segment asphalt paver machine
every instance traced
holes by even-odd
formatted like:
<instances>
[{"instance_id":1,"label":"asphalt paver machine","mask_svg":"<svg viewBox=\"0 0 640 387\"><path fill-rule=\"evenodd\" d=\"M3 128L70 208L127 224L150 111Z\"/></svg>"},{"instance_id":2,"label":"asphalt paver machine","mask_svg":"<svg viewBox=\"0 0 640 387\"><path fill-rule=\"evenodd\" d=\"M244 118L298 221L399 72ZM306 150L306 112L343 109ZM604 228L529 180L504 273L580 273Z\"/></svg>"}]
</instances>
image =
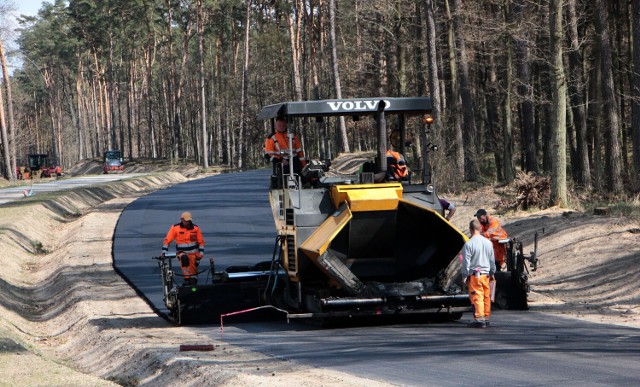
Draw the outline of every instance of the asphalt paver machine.
<instances>
[{"instance_id":1,"label":"asphalt paver machine","mask_svg":"<svg viewBox=\"0 0 640 387\"><path fill-rule=\"evenodd\" d=\"M286 118L294 127L302 121L321 127L335 116L353 120L368 120L375 129L376 153L352 174L346 175L332 171L329 161L312 160L300 170L275 165L269 181L269 198L276 231L276 251L270 261L250 267L232 267L220 272L210 269L211 283L195 287L177 286L173 278L165 278L171 266L160 260L165 290L165 303L178 323L201 321L207 316L215 321L220 315L245 308L271 306L287 314L288 318L316 319L322 321L363 318L368 319L408 316L422 319L455 320L471 309L468 294L461 288L459 252L468 238L444 217L431 176L426 153L430 150L424 145L417 176L405 181L379 181L387 170L388 121L399 131L404 154L407 122L418 126L423 145L427 143L428 128L431 122L432 100L427 97L410 98L370 98L284 102L264 107L257 117L273 129L276 118ZM294 160L291 147L280 156Z\"/></svg>"},{"instance_id":2,"label":"asphalt paver machine","mask_svg":"<svg viewBox=\"0 0 640 387\"><path fill-rule=\"evenodd\" d=\"M278 264L286 272L281 291L271 302L287 310L294 316L328 319L379 316L419 315L457 320L469 307L469 297L454 281L459 272L453 268L457 256L466 240L465 236L442 216L442 210L428 172L415 181L394 181L378 182L387 171L387 122L392 116L404 148L407 123L410 117L416 117L417 124L426 126L432 109L431 98L378 98L287 102L264 107L258 118L272 121L281 116L291 121L307 116L320 123L331 117L342 116L360 121L368 118L373 127L377 142L375 157L352 175L330 174L329 162L311 162L298 173L294 167L284 171L276 165L271 181L270 201L277 233L282 246ZM422 172L428 171L428 165L423 165ZM293 154L283 156L293 159Z\"/></svg>"}]
</instances>

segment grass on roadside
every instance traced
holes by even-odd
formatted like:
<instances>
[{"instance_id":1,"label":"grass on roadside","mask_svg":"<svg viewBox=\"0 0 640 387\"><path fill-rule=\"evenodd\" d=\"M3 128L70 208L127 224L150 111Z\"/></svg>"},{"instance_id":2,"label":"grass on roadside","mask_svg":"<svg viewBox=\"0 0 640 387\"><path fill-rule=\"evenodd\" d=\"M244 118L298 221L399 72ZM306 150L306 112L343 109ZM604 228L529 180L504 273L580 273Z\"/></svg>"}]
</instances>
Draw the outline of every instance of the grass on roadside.
<instances>
[{"instance_id":1,"label":"grass on roadside","mask_svg":"<svg viewBox=\"0 0 640 387\"><path fill-rule=\"evenodd\" d=\"M629 199L620 198L616 199L600 199L582 203L585 213L593 213L594 209L604 207L608 208L610 216L624 216L633 219L640 224L640 194L639 194Z\"/></svg>"}]
</instances>

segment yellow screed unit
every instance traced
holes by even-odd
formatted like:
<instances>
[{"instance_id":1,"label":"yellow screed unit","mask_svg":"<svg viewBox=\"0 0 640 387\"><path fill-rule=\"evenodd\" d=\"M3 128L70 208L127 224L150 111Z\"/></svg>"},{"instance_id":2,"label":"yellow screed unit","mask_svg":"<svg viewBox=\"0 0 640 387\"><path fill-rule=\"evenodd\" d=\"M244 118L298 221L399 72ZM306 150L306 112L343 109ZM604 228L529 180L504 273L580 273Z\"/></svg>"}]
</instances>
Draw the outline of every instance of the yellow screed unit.
<instances>
[{"instance_id":1,"label":"yellow screed unit","mask_svg":"<svg viewBox=\"0 0 640 387\"><path fill-rule=\"evenodd\" d=\"M335 208L339 208L340 204L346 202L351 212L375 211L396 210L398 206L398 202L402 197L402 185L399 183L385 183L381 184L338 185L331 188L331 197Z\"/></svg>"}]
</instances>

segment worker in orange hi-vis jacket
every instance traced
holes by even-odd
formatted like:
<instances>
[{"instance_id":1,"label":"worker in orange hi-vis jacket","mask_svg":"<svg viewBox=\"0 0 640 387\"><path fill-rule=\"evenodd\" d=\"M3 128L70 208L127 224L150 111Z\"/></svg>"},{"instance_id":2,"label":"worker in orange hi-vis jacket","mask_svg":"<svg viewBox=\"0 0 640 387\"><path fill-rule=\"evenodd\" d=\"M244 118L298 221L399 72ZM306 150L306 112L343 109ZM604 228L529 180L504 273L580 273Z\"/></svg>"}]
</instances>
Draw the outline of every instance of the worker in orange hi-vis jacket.
<instances>
[{"instance_id":1,"label":"worker in orange hi-vis jacket","mask_svg":"<svg viewBox=\"0 0 640 387\"><path fill-rule=\"evenodd\" d=\"M488 215L485 209L478 209L475 216L480 222L482 226L482 235L492 241L497 269L498 272L503 269L506 255L506 245L499 243L500 240L507 239L508 235L501 225L500 221L496 218Z\"/></svg>"},{"instance_id":2,"label":"worker in orange hi-vis jacket","mask_svg":"<svg viewBox=\"0 0 640 387\"><path fill-rule=\"evenodd\" d=\"M285 117L277 117L275 123L275 130L265 141L264 149L266 158L274 164L274 172L275 170L275 165L280 163L282 166L283 173L288 173L290 163L294 167L293 171L298 174L307 163L303 149L300 141L296 135L288 132L287 121ZM292 137L292 148L293 160L289 160L289 151L290 147L289 138L290 134Z\"/></svg>"},{"instance_id":3,"label":"worker in orange hi-vis jacket","mask_svg":"<svg viewBox=\"0 0 640 387\"><path fill-rule=\"evenodd\" d=\"M386 153L388 169L387 180L392 181L404 181L408 180L409 172L406 161L403 155L399 152L393 151L388 149Z\"/></svg>"},{"instance_id":4,"label":"worker in orange hi-vis jacket","mask_svg":"<svg viewBox=\"0 0 640 387\"><path fill-rule=\"evenodd\" d=\"M399 152L401 145L400 132L395 128L391 133L389 139L392 149L387 149L386 153L387 163L387 174L386 179L389 181L405 181L409 180L410 171L407 165L407 163L403 154Z\"/></svg>"},{"instance_id":5,"label":"worker in orange hi-vis jacket","mask_svg":"<svg viewBox=\"0 0 640 387\"><path fill-rule=\"evenodd\" d=\"M184 278L184 285L193 285L197 284L197 269L200 261L203 257L205 244L200 228L192 222L192 216L190 212L184 212L181 216L180 223L174 224L169 230L163 242L162 251L162 255L168 252L169 245L175 240L176 246L177 256Z\"/></svg>"}]
</instances>

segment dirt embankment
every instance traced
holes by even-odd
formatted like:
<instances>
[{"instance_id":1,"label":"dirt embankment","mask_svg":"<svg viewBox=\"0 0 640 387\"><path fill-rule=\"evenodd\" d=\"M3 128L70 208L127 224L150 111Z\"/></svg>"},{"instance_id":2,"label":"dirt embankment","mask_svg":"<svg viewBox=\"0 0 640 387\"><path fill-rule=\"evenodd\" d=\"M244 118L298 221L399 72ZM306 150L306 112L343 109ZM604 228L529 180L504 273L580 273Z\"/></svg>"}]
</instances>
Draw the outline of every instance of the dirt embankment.
<instances>
[{"instance_id":1,"label":"dirt embankment","mask_svg":"<svg viewBox=\"0 0 640 387\"><path fill-rule=\"evenodd\" d=\"M5 253L0 271L0 372L3 382L12 385L216 385L243 386L266 385L333 385L352 386L384 384L274 359L217 341L212 343L203 328L174 327L158 317L112 269L111 250L113 231L122 209L138 196L188 180L178 172L168 172L97 187L91 187L40 198L34 197L0 207L0 247ZM540 267L532 276L531 309L562 314L604 322L640 327L640 291L636 286L640 276L637 261L640 256L639 225L625 218L602 217L556 209L500 216L508 232L525 242L525 252L531 251L534 232L539 231L541 239L538 248ZM453 221L463 231L476 209L482 207L492 212L496 197L490 189L463 196L448 196L458 209ZM213 352L180 353L179 344L197 344L216 344Z\"/></svg>"}]
</instances>

